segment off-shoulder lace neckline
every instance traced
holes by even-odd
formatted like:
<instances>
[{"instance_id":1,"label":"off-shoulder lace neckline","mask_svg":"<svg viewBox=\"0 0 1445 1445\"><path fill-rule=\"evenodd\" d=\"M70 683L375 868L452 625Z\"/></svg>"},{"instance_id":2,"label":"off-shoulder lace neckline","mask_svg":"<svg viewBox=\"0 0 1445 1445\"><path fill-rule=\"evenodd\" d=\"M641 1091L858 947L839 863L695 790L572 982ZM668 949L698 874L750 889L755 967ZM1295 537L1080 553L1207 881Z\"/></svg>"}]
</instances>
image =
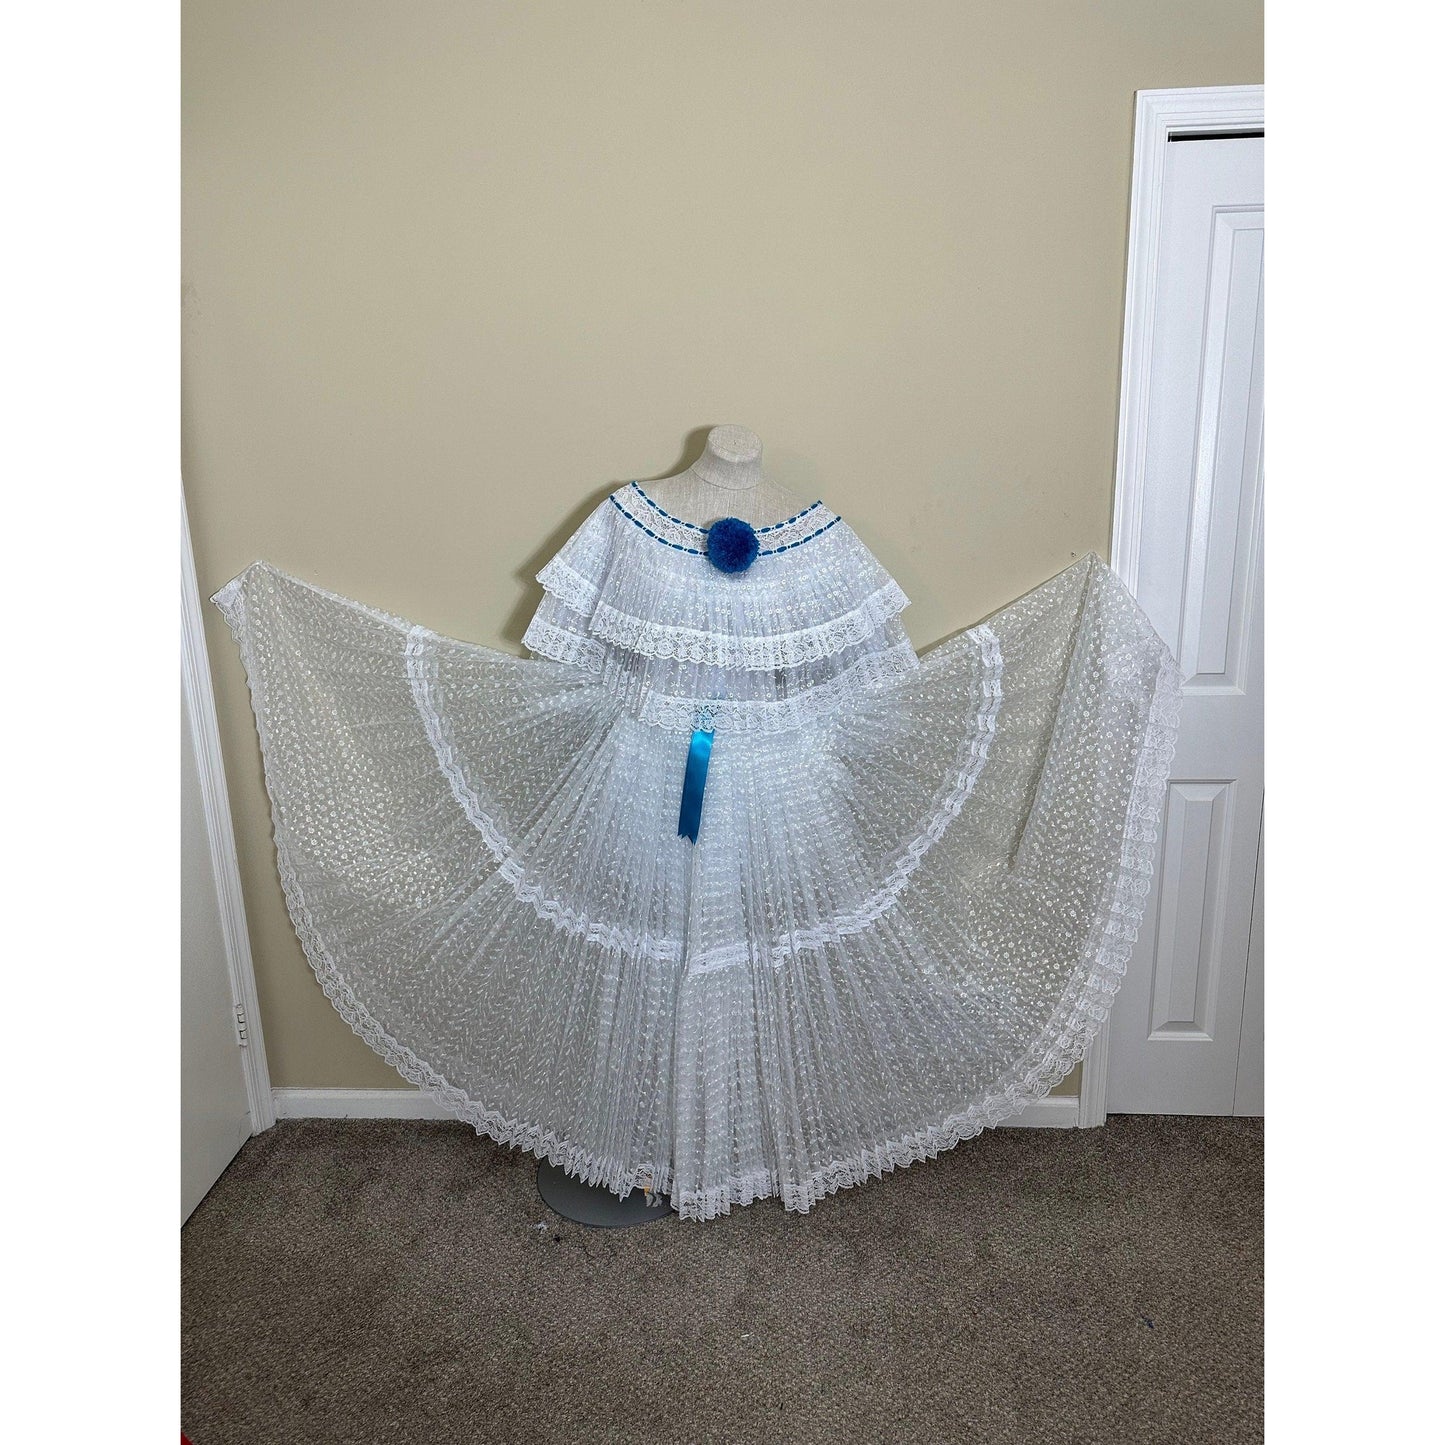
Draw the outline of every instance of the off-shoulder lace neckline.
<instances>
[{"instance_id":1,"label":"off-shoulder lace neckline","mask_svg":"<svg viewBox=\"0 0 1445 1445\"><path fill-rule=\"evenodd\" d=\"M665 509L641 487L637 481L633 479L623 491L634 490L646 505L662 517L687 529L705 535L709 526L678 517ZM753 529L759 537L792 525L822 507L822 500L816 500L796 514L779 522Z\"/></svg>"},{"instance_id":2,"label":"off-shoulder lace neckline","mask_svg":"<svg viewBox=\"0 0 1445 1445\"><path fill-rule=\"evenodd\" d=\"M663 508L634 481L610 495L607 500L613 508L647 536L675 551L698 556L705 555L708 528L673 516ZM789 519L755 530L760 544L758 557L768 557L787 552L822 535L842 519L818 501Z\"/></svg>"}]
</instances>

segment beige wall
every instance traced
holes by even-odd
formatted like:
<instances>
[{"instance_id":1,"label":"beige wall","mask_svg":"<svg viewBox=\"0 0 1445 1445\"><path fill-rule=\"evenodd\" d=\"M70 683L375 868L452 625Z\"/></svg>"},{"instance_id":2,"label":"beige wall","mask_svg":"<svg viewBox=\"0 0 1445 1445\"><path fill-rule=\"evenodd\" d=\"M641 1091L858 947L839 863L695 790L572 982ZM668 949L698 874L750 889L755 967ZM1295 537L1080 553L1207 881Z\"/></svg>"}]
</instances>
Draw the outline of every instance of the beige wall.
<instances>
[{"instance_id":1,"label":"beige wall","mask_svg":"<svg viewBox=\"0 0 1445 1445\"><path fill-rule=\"evenodd\" d=\"M539 594L530 576L608 487L685 467L711 424L739 421L760 433L771 473L845 514L915 600L905 619L918 646L973 622L1091 547L1107 555L1123 294L1133 95L1138 88L1250 83L1262 80L1262 0L992 0L493 3L489 0L188 0L184 13L184 469L202 589L209 593L256 558L453 635L514 649ZM218 615L206 611L273 1082L290 1086L394 1086L400 1082L335 1016L305 965L276 878L259 758L241 667Z\"/></svg>"}]
</instances>

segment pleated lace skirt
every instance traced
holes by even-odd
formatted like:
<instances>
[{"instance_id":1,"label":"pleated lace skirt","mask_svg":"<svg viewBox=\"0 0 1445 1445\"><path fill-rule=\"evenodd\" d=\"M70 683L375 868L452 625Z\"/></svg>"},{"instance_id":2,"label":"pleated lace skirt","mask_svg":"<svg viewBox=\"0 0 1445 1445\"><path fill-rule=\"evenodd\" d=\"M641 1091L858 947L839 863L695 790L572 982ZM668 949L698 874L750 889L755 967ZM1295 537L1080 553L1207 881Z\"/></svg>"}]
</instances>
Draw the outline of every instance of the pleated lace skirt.
<instances>
[{"instance_id":1,"label":"pleated lace skirt","mask_svg":"<svg viewBox=\"0 0 1445 1445\"><path fill-rule=\"evenodd\" d=\"M789 731L717 733L696 845L676 835L687 736L641 722L584 670L450 640L256 564L216 595L244 658L260 735L281 877L294 924L323 989L350 1026L402 1074L488 1137L529 1150L621 1195L642 1184L664 1193L684 1217L704 1219L765 1196L802 1211L825 1195L949 1148L1040 1098L1077 1063L1107 1013L1143 916L1177 718L1180 675L1168 652L1110 568L1091 556L923 657L917 670L842 698L832 713Z\"/></svg>"}]
</instances>

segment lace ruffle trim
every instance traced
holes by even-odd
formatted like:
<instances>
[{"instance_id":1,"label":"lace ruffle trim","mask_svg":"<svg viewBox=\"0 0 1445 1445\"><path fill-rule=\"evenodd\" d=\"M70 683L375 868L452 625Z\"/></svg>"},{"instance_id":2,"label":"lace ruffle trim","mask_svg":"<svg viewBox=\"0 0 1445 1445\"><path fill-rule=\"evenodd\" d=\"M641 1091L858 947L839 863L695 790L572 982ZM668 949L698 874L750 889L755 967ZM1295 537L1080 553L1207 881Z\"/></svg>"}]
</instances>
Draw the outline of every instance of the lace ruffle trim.
<instances>
[{"instance_id":1,"label":"lace ruffle trim","mask_svg":"<svg viewBox=\"0 0 1445 1445\"><path fill-rule=\"evenodd\" d=\"M793 628L764 610L751 626L734 618L720 626L693 603L700 586L735 584L738 578L722 578L707 567L704 584L681 564L656 576L640 596L627 587L616 588L607 580L616 561L615 528L606 517L609 512L626 531L631 517L618 514L615 496L535 575L549 596L580 617L588 635L642 657L753 671L798 667L818 662L865 640L910 604L907 596L850 534L830 570L836 581L824 594L812 596L805 611L793 595L789 608L804 621L808 611L827 620ZM842 535L832 524L840 519L820 503L768 532L768 543L780 551L800 544L786 541L796 530L803 541L824 533ZM645 498L637 495L635 507L658 526L691 527L645 508ZM683 620L663 623L654 619L669 616Z\"/></svg>"},{"instance_id":2,"label":"lace ruffle trim","mask_svg":"<svg viewBox=\"0 0 1445 1445\"><path fill-rule=\"evenodd\" d=\"M731 634L705 631L661 623L622 612L606 603L598 603L591 613L590 631L596 636L635 654L656 658L667 658L703 665L757 671L800 667L820 660L861 642L909 605L909 600L896 581L891 580L847 613L807 628L773 634Z\"/></svg>"},{"instance_id":3,"label":"lace ruffle trim","mask_svg":"<svg viewBox=\"0 0 1445 1445\"><path fill-rule=\"evenodd\" d=\"M546 591L574 611L586 616L591 613L600 595L599 587L558 557L553 557L536 575L536 579Z\"/></svg>"},{"instance_id":4,"label":"lace ruffle trim","mask_svg":"<svg viewBox=\"0 0 1445 1445\"><path fill-rule=\"evenodd\" d=\"M602 670L604 655L602 644L534 617L528 626L522 640L523 646L536 655L554 661L575 665L590 673L596 674Z\"/></svg>"}]
</instances>

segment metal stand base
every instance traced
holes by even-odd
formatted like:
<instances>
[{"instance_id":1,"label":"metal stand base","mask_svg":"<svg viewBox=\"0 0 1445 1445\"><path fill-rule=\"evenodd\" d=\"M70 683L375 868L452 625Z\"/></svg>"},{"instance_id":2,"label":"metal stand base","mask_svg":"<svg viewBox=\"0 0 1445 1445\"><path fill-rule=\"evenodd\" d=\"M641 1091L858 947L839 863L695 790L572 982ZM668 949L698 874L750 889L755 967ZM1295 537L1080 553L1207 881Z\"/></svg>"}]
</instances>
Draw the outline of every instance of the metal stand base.
<instances>
[{"instance_id":1,"label":"metal stand base","mask_svg":"<svg viewBox=\"0 0 1445 1445\"><path fill-rule=\"evenodd\" d=\"M537 1190L544 1204L562 1217L585 1226L597 1228L628 1228L651 1223L670 1217L673 1212L664 1200L655 1195L650 1205L647 1195L639 1189L622 1198L599 1186L586 1185L557 1166L544 1160L538 1163L536 1175Z\"/></svg>"}]
</instances>

